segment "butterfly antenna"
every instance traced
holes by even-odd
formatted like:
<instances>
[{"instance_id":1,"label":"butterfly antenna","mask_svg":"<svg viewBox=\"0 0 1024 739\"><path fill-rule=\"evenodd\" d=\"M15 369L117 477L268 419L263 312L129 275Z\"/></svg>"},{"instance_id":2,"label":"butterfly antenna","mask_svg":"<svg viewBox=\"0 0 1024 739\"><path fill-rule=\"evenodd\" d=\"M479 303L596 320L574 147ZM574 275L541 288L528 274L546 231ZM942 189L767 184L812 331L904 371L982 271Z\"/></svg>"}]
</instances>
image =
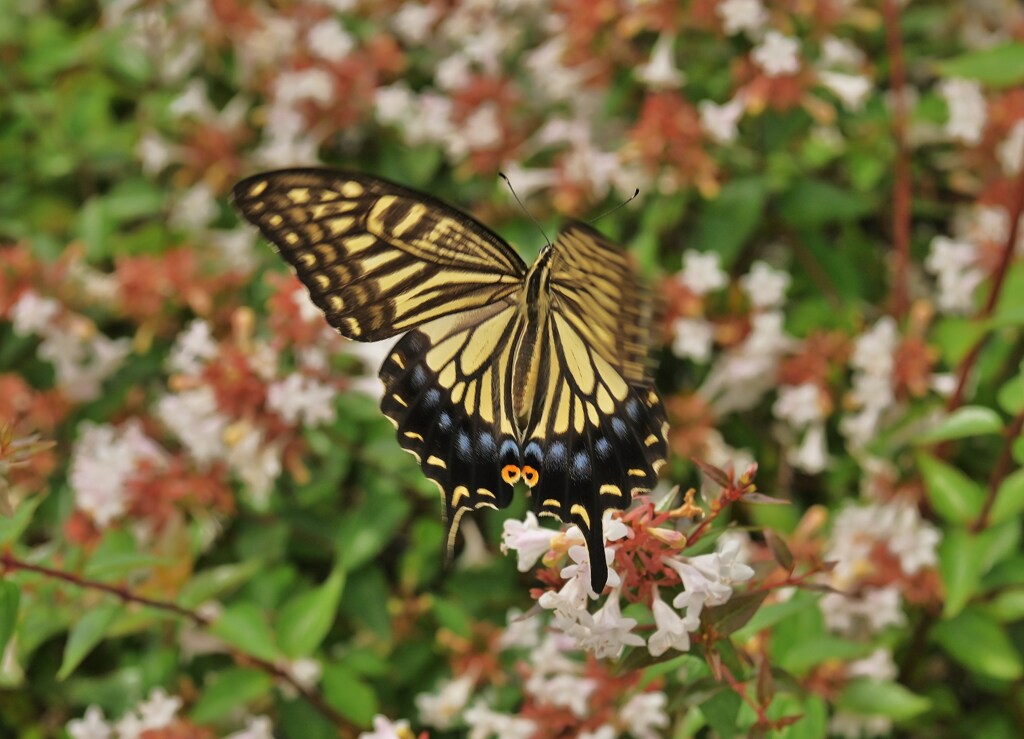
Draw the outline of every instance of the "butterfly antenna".
<instances>
[{"instance_id":1,"label":"butterfly antenna","mask_svg":"<svg viewBox=\"0 0 1024 739\"><path fill-rule=\"evenodd\" d=\"M544 237L548 246L552 245L544 230L536 219L524 205L515 191L508 176L501 172L499 172L499 176L504 180L514 198L524 213L528 216Z\"/></svg>"},{"instance_id":2,"label":"butterfly antenna","mask_svg":"<svg viewBox=\"0 0 1024 739\"><path fill-rule=\"evenodd\" d=\"M635 199L639 195L640 189L636 188L632 196L604 213L589 221L588 224L594 224L599 220L615 212Z\"/></svg>"}]
</instances>

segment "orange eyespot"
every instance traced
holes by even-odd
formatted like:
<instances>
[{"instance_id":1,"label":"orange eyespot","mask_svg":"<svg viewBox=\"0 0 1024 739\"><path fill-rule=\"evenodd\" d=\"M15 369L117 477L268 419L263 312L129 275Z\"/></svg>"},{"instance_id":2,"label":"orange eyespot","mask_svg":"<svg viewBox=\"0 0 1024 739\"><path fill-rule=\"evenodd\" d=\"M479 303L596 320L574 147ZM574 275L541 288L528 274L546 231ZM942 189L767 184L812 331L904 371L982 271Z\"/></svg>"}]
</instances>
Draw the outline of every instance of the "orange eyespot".
<instances>
[{"instance_id":1,"label":"orange eyespot","mask_svg":"<svg viewBox=\"0 0 1024 739\"><path fill-rule=\"evenodd\" d=\"M501 473L502 479L508 484L513 485L518 482L522 474L521 470L518 466L510 464L503 467Z\"/></svg>"},{"instance_id":2,"label":"orange eyespot","mask_svg":"<svg viewBox=\"0 0 1024 739\"><path fill-rule=\"evenodd\" d=\"M535 486L539 479L539 472L531 466L524 466L522 469L522 476L526 484L531 488Z\"/></svg>"}]
</instances>

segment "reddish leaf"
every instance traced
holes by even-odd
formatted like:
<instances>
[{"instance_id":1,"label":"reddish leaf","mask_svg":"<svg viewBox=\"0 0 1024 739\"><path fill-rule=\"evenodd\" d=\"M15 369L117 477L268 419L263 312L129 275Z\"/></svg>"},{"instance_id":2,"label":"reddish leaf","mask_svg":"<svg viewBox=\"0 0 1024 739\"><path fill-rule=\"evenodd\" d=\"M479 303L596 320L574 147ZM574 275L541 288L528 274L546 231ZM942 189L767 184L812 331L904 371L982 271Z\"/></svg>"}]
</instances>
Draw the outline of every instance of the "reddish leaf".
<instances>
[{"instance_id":1,"label":"reddish leaf","mask_svg":"<svg viewBox=\"0 0 1024 739\"><path fill-rule=\"evenodd\" d=\"M794 559L792 554L784 540L772 530L766 529L764 535L776 561L783 569L790 573L794 570Z\"/></svg>"},{"instance_id":2,"label":"reddish leaf","mask_svg":"<svg viewBox=\"0 0 1024 739\"><path fill-rule=\"evenodd\" d=\"M728 488L732 487L732 481L728 473L717 467L696 458L691 459L703 472L709 479L724 488Z\"/></svg>"}]
</instances>

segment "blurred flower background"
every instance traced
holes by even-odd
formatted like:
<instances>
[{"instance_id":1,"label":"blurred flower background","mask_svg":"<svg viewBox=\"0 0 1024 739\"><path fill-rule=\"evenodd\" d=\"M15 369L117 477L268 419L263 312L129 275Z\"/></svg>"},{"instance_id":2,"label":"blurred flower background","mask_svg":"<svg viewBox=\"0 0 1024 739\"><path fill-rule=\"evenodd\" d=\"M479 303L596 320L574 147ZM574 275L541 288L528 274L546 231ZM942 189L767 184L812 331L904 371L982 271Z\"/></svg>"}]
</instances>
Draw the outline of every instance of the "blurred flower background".
<instances>
[{"instance_id":1,"label":"blurred flower background","mask_svg":"<svg viewBox=\"0 0 1024 739\"><path fill-rule=\"evenodd\" d=\"M948 3L937 0L571 0L7 1L0 8L0 735L30 738L513 737L954 736L1016 737L1023 723L1024 336L1024 11L1012 0ZM657 380L669 410L671 457L658 490L606 524L609 589L593 594L581 532L540 526L522 492L509 511L465 517L452 569L444 569L438 497L378 411L377 369L389 346L355 344L337 336L266 244L231 212L226 195L237 179L265 168L333 164L386 177L468 209L532 258L545 240L497 176L502 171L548 234L565 218L593 219L640 191L640 196L596 225L636 255L663 299Z\"/></svg>"}]
</instances>

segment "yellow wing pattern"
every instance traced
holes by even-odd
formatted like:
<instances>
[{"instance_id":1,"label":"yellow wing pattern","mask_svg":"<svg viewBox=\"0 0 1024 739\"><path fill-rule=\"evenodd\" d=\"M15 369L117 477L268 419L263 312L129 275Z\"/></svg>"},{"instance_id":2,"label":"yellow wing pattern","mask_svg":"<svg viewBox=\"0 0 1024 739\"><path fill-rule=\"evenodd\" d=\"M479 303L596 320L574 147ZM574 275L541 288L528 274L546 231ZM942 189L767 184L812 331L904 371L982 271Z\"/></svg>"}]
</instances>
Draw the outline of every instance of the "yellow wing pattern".
<instances>
[{"instance_id":1,"label":"yellow wing pattern","mask_svg":"<svg viewBox=\"0 0 1024 739\"><path fill-rule=\"evenodd\" d=\"M395 424L400 445L416 457L425 475L439 486L444 505L448 552L452 547L462 513L482 507L505 508L511 501L512 488L502 474L505 465L518 465L520 456L516 430L511 422L511 389L512 351L523 328L521 319L512 301L504 301L469 315L449 316L410 332L397 344L383 364L380 375L387 389L380 405L384 414Z\"/></svg>"},{"instance_id":2,"label":"yellow wing pattern","mask_svg":"<svg viewBox=\"0 0 1024 739\"><path fill-rule=\"evenodd\" d=\"M527 268L509 245L480 223L434 199L386 181L361 175L322 169L292 169L256 175L237 184L232 192L235 206L275 244L283 257L291 264L330 324L349 338L366 341L387 338L442 316L487 306L518 292Z\"/></svg>"},{"instance_id":3,"label":"yellow wing pattern","mask_svg":"<svg viewBox=\"0 0 1024 739\"><path fill-rule=\"evenodd\" d=\"M239 183L233 190L234 205L274 243L333 326L350 339L373 341L405 332L379 370L386 389L380 408L396 427L399 444L417 458L425 475L438 485L443 499L449 552L462 514L481 507L505 508L511 501L512 486L522 478L531 489L535 511L580 525L590 550L592 588L602 590L608 575L603 549L602 514L609 509L625 509L635 494L652 489L667 452L665 412L647 372L652 300L638 279L631 256L584 224L569 225L529 271L512 248L485 226L433 198L380 179L335 170L293 169L256 175Z\"/></svg>"}]
</instances>

